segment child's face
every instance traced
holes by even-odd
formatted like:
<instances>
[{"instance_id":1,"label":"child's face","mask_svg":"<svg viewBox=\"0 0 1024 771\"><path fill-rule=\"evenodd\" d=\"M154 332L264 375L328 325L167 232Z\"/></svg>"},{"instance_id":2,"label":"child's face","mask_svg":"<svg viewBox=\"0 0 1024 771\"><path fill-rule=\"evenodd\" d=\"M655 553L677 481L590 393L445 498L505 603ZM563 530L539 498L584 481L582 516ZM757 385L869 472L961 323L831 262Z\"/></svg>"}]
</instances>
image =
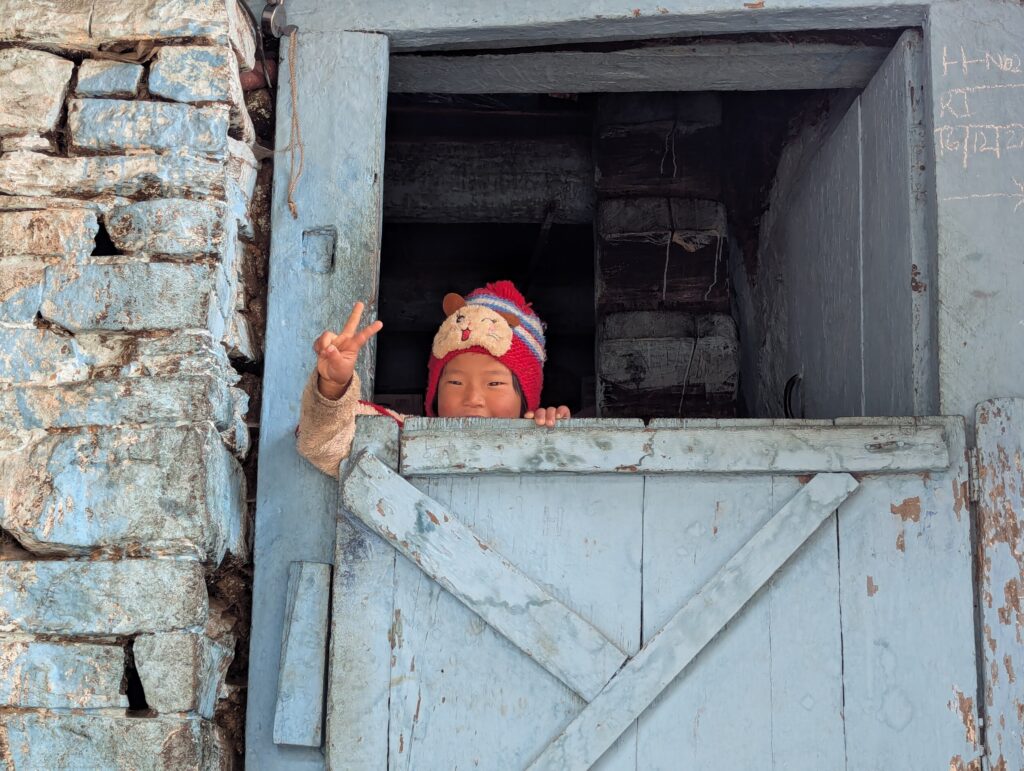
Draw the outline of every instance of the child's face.
<instances>
[{"instance_id":1,"label":"child's face","mask_svg":"<svg viewBox=\"0 0 1024 771\"><path fill-rule=\"evenodd\" d=\"M513 375L507 367L488 355L477 353L463 353L449 361L442 372L438 387L437 414L441 417L472 417L519 418L521 413L520 399L513 384Z\"/></svg>"}]
</instances>

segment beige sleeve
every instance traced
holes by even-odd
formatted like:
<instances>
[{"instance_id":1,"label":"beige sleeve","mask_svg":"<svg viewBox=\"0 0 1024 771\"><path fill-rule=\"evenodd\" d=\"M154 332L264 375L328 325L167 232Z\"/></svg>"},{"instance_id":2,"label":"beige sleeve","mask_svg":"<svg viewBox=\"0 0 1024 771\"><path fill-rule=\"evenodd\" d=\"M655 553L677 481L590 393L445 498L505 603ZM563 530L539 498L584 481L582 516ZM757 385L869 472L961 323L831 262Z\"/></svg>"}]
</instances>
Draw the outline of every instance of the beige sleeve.
<instances>
[{"instance_id":1,"label":"beige sleeve","mask_svg":"<svg viewBox=\"0 0 1024 771\"><path fill-rule=\"evenodd\" d=\"M357 414L366 414L366 408L360 404L361 384L358 375L354 374L346 393L335 401L327 398L317 390L317 372L315 368L305 386L301 401L300 420L297 435L297 446L299 453L326 474L337 478L339 464L349 454L355 430L355 419Z\"/></svg>"}]
</instances>

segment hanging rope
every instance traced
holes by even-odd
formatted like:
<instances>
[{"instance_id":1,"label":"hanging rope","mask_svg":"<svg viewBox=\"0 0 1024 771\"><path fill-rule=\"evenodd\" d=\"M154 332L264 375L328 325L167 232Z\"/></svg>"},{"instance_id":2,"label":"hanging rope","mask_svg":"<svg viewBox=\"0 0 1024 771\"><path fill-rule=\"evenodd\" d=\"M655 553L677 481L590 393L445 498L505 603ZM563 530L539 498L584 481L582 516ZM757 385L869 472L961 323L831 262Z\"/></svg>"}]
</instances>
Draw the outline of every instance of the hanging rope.
<instances>
[{"instance_id":1,"label":"hanging rope","mask_svg":"<svg viewBox=\"0 0 1024 771\"><path fill-rule=\"evenodd\" d=\"M298 218L298 210L294 195L303 172L304 158L304 146L302 142L298 102L297 79L297 61L298 29L294 26L290 26L287 31L289 39L288 56L289 78L291 105L291 127L289 144L282 150L288 150L290 159L289 180L287 190L287 203L294 220Z\"/></svg>"}]
</instances>

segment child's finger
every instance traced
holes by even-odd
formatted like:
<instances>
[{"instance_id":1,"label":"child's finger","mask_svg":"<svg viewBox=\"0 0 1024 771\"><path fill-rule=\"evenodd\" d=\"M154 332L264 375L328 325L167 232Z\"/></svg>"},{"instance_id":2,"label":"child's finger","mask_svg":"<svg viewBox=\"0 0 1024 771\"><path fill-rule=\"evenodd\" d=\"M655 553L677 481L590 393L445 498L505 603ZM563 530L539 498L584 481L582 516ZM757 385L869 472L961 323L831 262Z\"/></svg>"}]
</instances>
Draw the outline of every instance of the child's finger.
<instances>
[{"instance_id":1,"label":"child's finger","mask_svg":"<svg viewBox=\"0 0 1024 771\"><path fill-rule=\"evenodd\" d=\"M524 413L523 418L526 419L533 419L535 414L533 411L528 411Z\"/></svg>"},{"instance_id":2,"label":"child's finger","mask_svg":"<svg viewBox=\"0 0 1024 771\"><path fill-rule=\"evenodd\" d=\"M357 301L341 332L342 335L350 336L355 334L365 306L361 301Z\"/></svg>"},{"instance_id":3,"label":"child's finger","mask_svg":"<svg viewBox=\"0 0 1024 771\"><path fill-rule=\"evenodd\" d=\"M336 336L332 331L325 331L313 342L313 350L318 356L325 347L331 343Z\"/></svg>"},{"instance_id":4,"label":"child's finger","mask_svg":"<svg viewBox=\"0 0 1024 771\"><path fill-rule=\"evenodd\" d=\"M378 333L383 328L383 324L379 319L362 330L354 337L354 341L360 349L369 339L370 339Z\"/></svg>"},{"instance_id":5,"label":"child's finger","mask_svg":"<svg viewBox=\"0 0 1024 771\"><path fill-rule=\"evenodd\" d=\"M562 405L556 408L556 418L561 419L568 419L571 417L571 413L569 409L566 405Z\"/></svg>"}]
</instances>

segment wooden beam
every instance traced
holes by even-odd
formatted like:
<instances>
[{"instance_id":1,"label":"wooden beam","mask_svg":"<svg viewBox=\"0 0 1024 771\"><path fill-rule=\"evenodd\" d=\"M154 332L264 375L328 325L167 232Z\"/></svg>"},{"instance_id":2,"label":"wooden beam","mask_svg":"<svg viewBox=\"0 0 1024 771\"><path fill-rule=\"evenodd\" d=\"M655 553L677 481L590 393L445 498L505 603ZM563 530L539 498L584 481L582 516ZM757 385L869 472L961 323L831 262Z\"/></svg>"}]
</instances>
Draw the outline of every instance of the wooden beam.
<instances>
[{"instance_id":1,"label":"wooden beam","mask_svg":"<svg viewBox=\"0 0 1024 771\"><path fill-rule=\"evenodd\" d=\"M544 769L588 769L741 609L818 528L821 524L859 485L849 474L817 475L742 547L665 625L612 679L605 688L540 755L528 768L537 771Z\"/></svg>"},{"instance_id":2,"label":"wooden beam","mask_svg":"<svg viewBox=\"0 0 1024 771\"><path fill-rule=\"evenodd\" d=\"M319 33L307 31L298 36L295 76L303 116L332 116L303 122L305 169L294 194L298 217L293 217L288 204L288 172L277 175L274 181L267 325L254 551L253 621L250 654L251 671L261 673L249 682L246 718L246 767L284 769L323 767L324 757L319 748L274 745L273 727L286 599L281 589L286 584L289 564L294 561L332 562L335 533L337 490L334 482L297 454L294 434L305 376L316 365L311 343L324 329L333 328L357 299L370 302L363 323L375 318L380 240L388 44L385 36L360 33ZM290 124L289 67L282 67L277 113L282 126ZM372 340L357 365L366 390L372 394L374 349ZM316 241L325 248L317 252L308 247ZM295 44L296 38L289 38L282 45Z\"/></svg>"},{"instance_id":3,"label":"wooden beam","mask_svg":"<svg viewBox=\"0 0 1024 771\"><path fill-rule=\"evenodd\" d=\"M921 26L927 19L928 0L841 0L823 5L821 0L775 0L763 6L757 3L739 4L732 0L699 0L685 5L685 10L674 10L656 2L623 5L615 0L552 0L544 2L495 3L490 0L466 0L456 3L445 0L403 0L391 3L371 3L343 0L327 4L319 0L296 0L289 4L289 20L303 30L350 30L377 31L387 35L393 50L408 51L433 48L503 48L588 42L649 39L682 36L784 32L808 30L858 30L869 26L875 29Z\"/></svg>"},{"instance_id":4,"label":"wooden beam","mask_svg":"<svg viewBox=\"0 0 1024 771\"><path fill-rule=\"evenodd\" d=\"M942 426L915 426L913 418L896 425L834 427L798 421L779 421L779 426L744 428L741 421L730 427L644 429L628 430L607 427L607 421L571 420L552 430L538 429L528 421L485 419L435 419L411 418L406 421L402 434L401 473L407 475L468 474L491 472L518 473L780 473L928 471L948 468L949 454ZM457 433L459 442L450 440Z\"/></svg>"},{"instance_id":5,"label":"wooden beam","mask_svg":"<svg viewBox=\"0 0 1024 771\"><path fill-rule=\"evenodd\" d=\"M652 46L608 52L571 51L465 56L392 55L389 91L435 93L496 93L690 91L749 91L858 88L865 86L889 52L884 47L813 43L725 43L709 42L682 46Z\"/></svg>"},{"instance_id":6,"label":"wooden beam","mask_svg":"<svg viewBox=\"0 0 1024 771\"><path fill-rule=\"evenodd\" d=\"M286 607L273 735L274 743L319 748L322 734L324 681L326 668L331 565L298 561L289 566Z\"/></svg>"},{"instance_id":7,"label":"wooden beam","mask_svg":"<svg viewBox=\"0 0 1024 771\"><path fill-rule=\"evenodd\" d=\"M588 702L599 692L628 657L593 626L545 591L480 539L441 504L425 495L365 450L346 470L342 485L343 504L354 515L482 619Z\"/></svg>"},{"instance_id":8,"label":"wooden beam","mask_svg":"<svg viewBox=\"0 0 1024 771\"><path fill-rule=\"evenodd\" d=\"M554 205L554 223L589 223L593 220L594 177L589 137L531 141L521 140L474 142L388 142L386 150L384 200L384 217L392 222L436 222L459 223L486 222L542 222L549 207Z\"/></svg>"}]
</instances>

